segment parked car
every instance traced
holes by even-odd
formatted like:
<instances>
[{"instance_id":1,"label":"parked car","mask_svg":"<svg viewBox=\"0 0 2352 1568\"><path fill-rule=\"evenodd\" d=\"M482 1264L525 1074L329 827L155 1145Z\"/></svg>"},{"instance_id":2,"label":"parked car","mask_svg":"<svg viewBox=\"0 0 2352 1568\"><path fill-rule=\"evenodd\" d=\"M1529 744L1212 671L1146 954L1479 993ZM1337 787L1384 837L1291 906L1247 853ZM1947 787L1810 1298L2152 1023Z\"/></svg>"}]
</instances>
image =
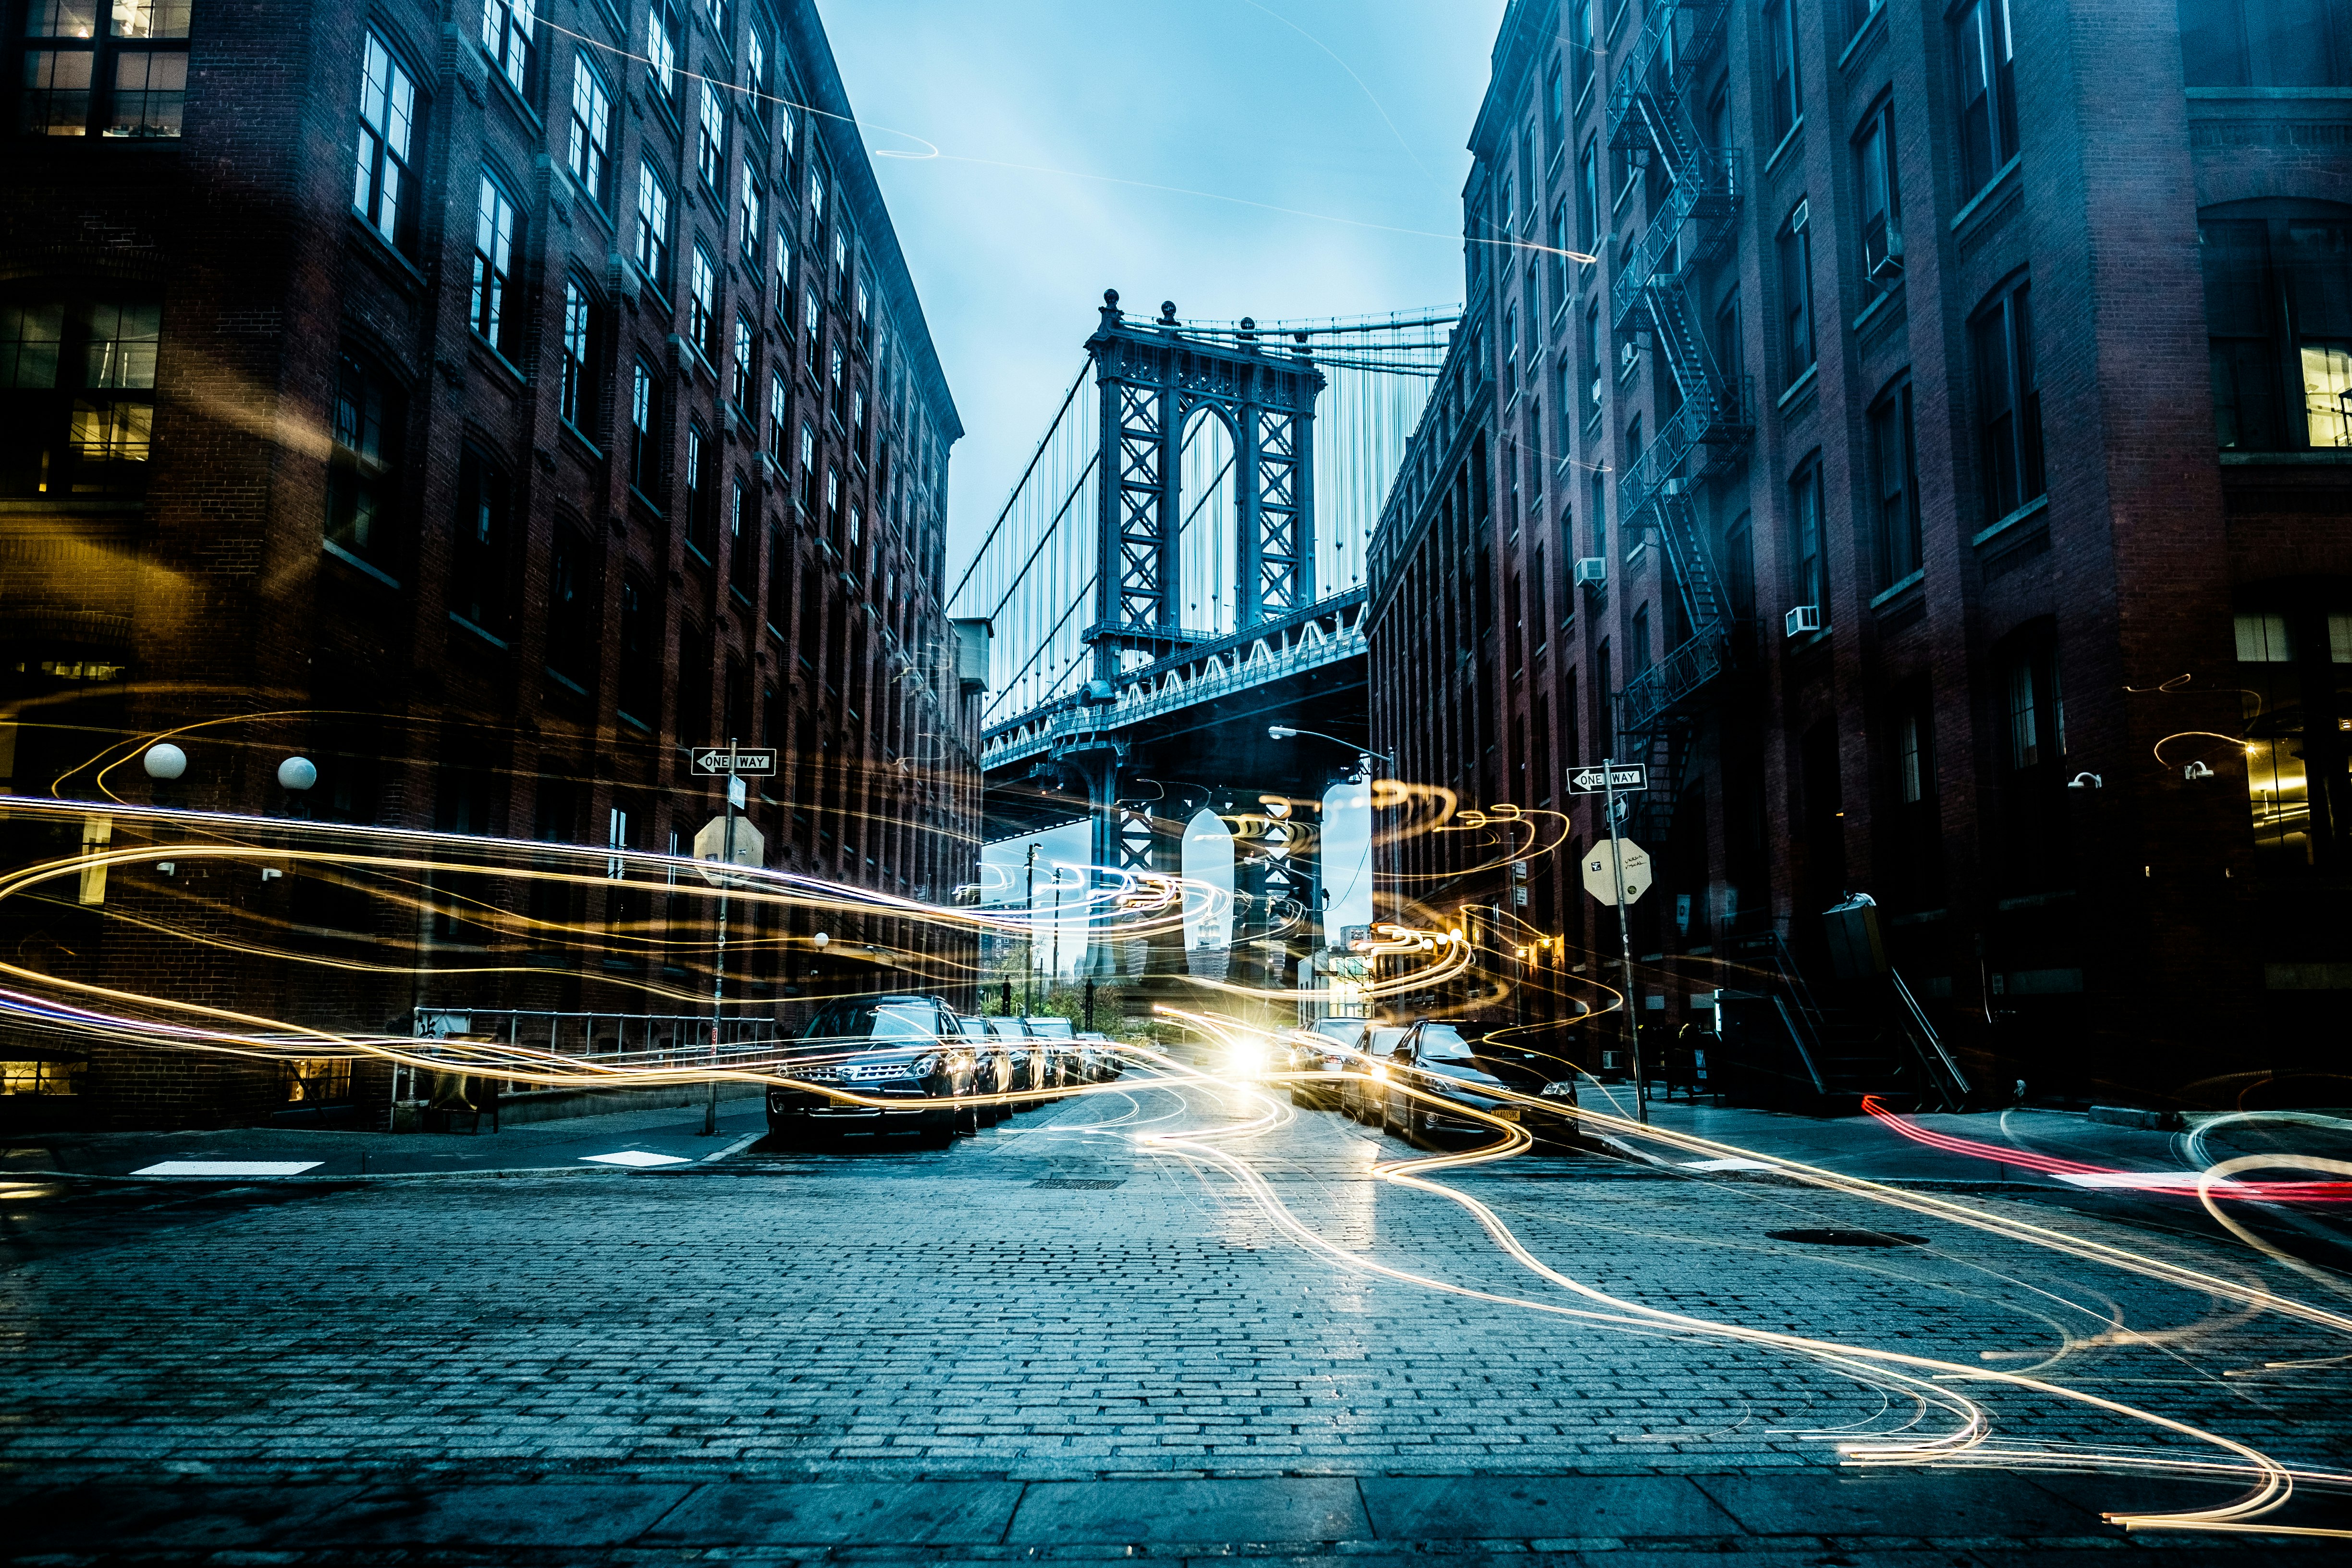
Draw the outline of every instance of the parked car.
<instances>
[{"instance_id":1,"label":"parked car","mask_svg":"<svg viewBox=\"0 0 2352 1568\"><path fill-rule=\"evenodd\" d=\"M1123 1074L1125 1063L1118 1043L1100 1031L1080 1031L1074 1037L1086 1054L1088 1078L1092 1081L1108 1081Z\"/></svg>"},{"instance_id":2,"label":"parked car","mask_svg":"<svg viewBox=\"0 0 2352 1568\"><path fill-rule=\"evenodd\" d=\"M960 1015L956 1020L963 1037L974 1056L974 1093L984 1095L1006 1095L1013 1090L1013 1066L1010 1046L991 1029L985 1018ZM994 1125L1011 1113L1013 1108L1009 1100L976 1106L977 1120L982 1127Z\"/></svg>"},{"instance_id":3,"label":"parked car","mask_svg":"<svg viewBox=\"0 0 2352 1568\"><path fill-rule=\"evenodd\" d=\"M1003 1042L1012 1070L1013 1092L1032 1091L1051 1086L1051 1065L1046 1053L1040 1049L1021 1018L994 1015L982 1020L992 1034Z\"/></svg>"},{"instance_id":4,"label":"parked car","mask_svg":"<svg viewBox=\"0 0 2352 1568\"><path fill-rule=\"evenodd\" d=\"M877 1106L835 1099L816 1089L771 1086L766 1100L769 1131L782 1142L801 1142L817 1134L915 1132L943 1147L955 1136L977 1131L975 1107L937 1103L972 1094L976 1066L956 1015L938 997L897 995L831 1002L820 1009L801 1039L785 1047L783 1071L810 1085L834 1086L887 1104Z\"/></svg>"},{"instance_id":5,"label":"parked car","mask_svg":"<svg viewBox=\"0 0 2352 1568\"><path fill-rule=\"evenodd\" d=\"M1367 1022L1360 1018L1325 1017L1290 1034L1286 1063L1287 1070L1301 1073L1337 1072L1348 1070ZM1336 1079L1293 1081L1289 1094L1294 1104L1319 1108L1337 1107L1343 1084ZM1310 1035L1318 1037L1312 1041L1303 1037Z\"/></svg>"},{"instance_id":6,"label":"parked car","mask_svg":"<svg viewBox=\"0 0 2352 1568\"><path fill-rule=\"evenodd\" d=\"M1439 1131L1492 1132L1491 1123L1465 1112L1475 1110L1502 1121L1523 1122L1533 1135L1553 1142L1565 1141L1574 1133L1574 1117L1551 1114L1492 1089L1557 1102L1566 1111L1576 1105L1576 1085L1565 1060L1534 1043L1537 1036L1497 1020L1423 1020L1409 1027L1382 1065L1385 1079L1381 1098L1381 1126L1414 1142L1426 1142Z\"/></svg>"},{"instance_id":7,"label":"parked car","mask_svg":"<svg viewBox=\"0 0 2352 1568\"><path fill-rule=\"evenodd\" d=\"M1021 1019L1044 1051L1055 1060L1058 1068L1057 1086L1066 1087L1087 1081L1083 1052L1076 1040L1075 1029L1069 1019L1056 1016L1028 1016Z\"/></svg>"},{"instance_id":8,"label":"parked car","mask_svg":"<svg viewBox=\"0 0 2352 1568\"><path fill-rule=\"evenodd\" d=\"M1339 1107L1343 1113L1361 1122L1377 1123L1381 1115L1381 1081L1373 1070L1382 1065L1406 1033L1406 1026L1374 1021L1363 1026L1351 1050L1347 1055L1342 1068L1351 1075L1339 1082Z\"/></svg>"}]
</instances>

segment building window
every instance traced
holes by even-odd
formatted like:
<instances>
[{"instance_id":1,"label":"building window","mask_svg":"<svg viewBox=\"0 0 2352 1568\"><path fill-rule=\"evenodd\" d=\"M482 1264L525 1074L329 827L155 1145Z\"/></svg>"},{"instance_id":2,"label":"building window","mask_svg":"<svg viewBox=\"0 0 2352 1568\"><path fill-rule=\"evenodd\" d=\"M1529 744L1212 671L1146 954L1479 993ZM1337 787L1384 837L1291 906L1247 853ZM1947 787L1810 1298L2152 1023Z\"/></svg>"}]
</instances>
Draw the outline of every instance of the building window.
<instances>
[{"instance_id":1,"label":"building window","mask_svg":"<svg viewBox=\"0 0 2352 1568\"><path fill-rule=\"evenodd\" d=\"M755 595L758 574L758 545L756 523L756 504L743 478L739 474L732 478L729 538L730 565L733 589L748 602ZM747 531L747 513L753 527Z\"/></svg>"},{"instance_id":2,"label":"building window","mask_svg":"<svg viewBox=\"0 0 2352 1568\"><path fill-rule=\"evenodd\" d=\"M1824 630L1829 623L1822 546L1823 476L1818 454L1800 468L1790 485L1790 534L1793 604L1820 607Z\"/></svg>"},{"instance_id":3,"label":"building window","mask_svg":"<svg viewBox=\"0 0 2352 1568\"><path fill-rule=\"evenodd\" d=\"M669 285L670 228L670 197L650 163L641 164L635 239L635 261L640 272L654 286L667 294Z\"/></svg>"},{"instance_id":4,"label":"building window","mask_svg":"<svg viewBox=\"0 0 2352 1568\"><path fill-rule=\"evenodd\" d=\"M845 366L845 355L839 344L835 343L829 347L829 379L832 411L837 424L846 420Z\"/></svg>"},{"instance_id":5,"label":"building window","mask_svg":"<svg viewBox=\"0 0 2352 1568\"><path fill-rule=\"evenodd\" d=\"M760 270L760 249L763 229L763 197L757 176L746 168L741 195L741 226L740 245L744 258L756 277Z\"/></svg>"},{"instance_id":6,"label":"building window","mask_svg":"<svg viewBox=\"0 0 2352 1568\"><path fill-rule=\"evenodd\" d=\"M186 79L190 0L27 0L18 128L26 134L171 140L182 134Z\"/></svg>"},{"instance_id":7,"label":"building window","mask_svg":"<svg viewBox=\"0 0 2352 1568\"><path fill-rule=\"evenodd\" d=\"M690 340L708 363L718 359L716 268L708 251L698 243L694 247L690 291Z\"/></svg>"},{"instance_id":8,"label":"building window","mask_svg":"<svg viewBox=\"0 0 2352 1568\"><path fill-rule=\"evenodd\" d=\"M821 316L821 305L814 287L805 287L803 295L803 324L804 361L813 374L816 364L817 342Z\"/></svg>"},{"instance_id":9,"label":"building window","mask_svg":"<svg viewBox=\"0 0 2352 1568\"><path fill-rule=\"evenodd\" d=\"M1970 0L1953 18L1953 45L1958 73L1963 196L1973 196L1993 179L2019 150L2009 0Z\"/></svg>"},{"instance_id":10,"label":"building window","mask_svg":"<svg viewBox=\"0 0 2352 1568\"><path fill-rule=\"evenodd\" d=\"M1860 193L1862 256L1864 275L1882 290L1889 289L1901 274L1900 201L1895 162L1891 101L1874 110L1856 143L1858 189Z\"/></svg>"},{"instance_id":11,"label":"building window","mask_svg":"<svg viewBox=\"0 0 2352 1568\"><path fill-rule=\"evenodd\" d=\"M392 510L402 426L402 402L397 391L373 364L346 354L338 363L328 475L324 538L342 552L382 569L393 566Z\"/></svg>"},{"instance_id":12,"label":"building window","mask_svg":"<svg viewBox=\"0 0 2352 1568\"><path fill-rule=\"evenodd\" d=\"M2043 452L2030 311L2030 284L2021 281L1998 297L1971 322L1987 523L2000 521L2044 493Z\"/></svg>"},{"instance_id":13,"label":"building window","mask_svg":"<svg viewBox=\"0 0 2352 1568\"><path fill-rule=\"evenodd\" d=\"M1739 294L1736 280L1718 303L1713 321L1714 350L1717 365L1723 375L1723 384L1734 416L1745 418L1748 400Z\"/></svg>"},{"instance_id":14,"label":"building window","mask_svg":"<svg viewBox=\"0 0 2352 1568\"><path fill-rule=\"evenodd\" d=\"M406 238L408 163L414 131L415 99L414 81L374 35L368 34L365 44L353 209L389 242L400 246Z\"/></svg>"},{"instance_id":15,"label":"building window","mask_svg":"<svg viewBox=\"0 0 2352 1568\"><path fill-rule=\"evenodd\" d=\"M485 173L480 178L469 311L469 324L489 345L505 352L511 316L506 306L518 226L516 205L497 182Z\"/></svg>"},{"instance_id":16,"label":"building window","mask_svg":"<svg viewBox=\"0 0 2352 1568\"><path fill-rule=\"evenodd\" d=\"M612 127L611 100L608 89L583 51L575 57L568 157L572 174L583 192L601 205L608 203Z\"/></svg>"},{"instance_id":17,"label":"building window","mask_svg":"<svg viewBox=\"0 0 2352 1568\"><path fill-rule=\"evenodd\" d=\"M589 372L593 307L584 288L574 279L565 279L560 392L560 416L576 429L583 430L592 420L588 396L592 387Z\"/></svg>"},{"instance_id":18,"label":"building window","mask_svg":"<svg viewBox=\"0 0 2352 1568\"><path fill-rule=\"evenodd\" d=\"M630 483L641 496L651 496L657 476L656 383L652 372L641 360L633 362L631 412Z\"/></svg>"},{"instance_id":19,"label":"building window","mask_svg":"<svg viewBox=\"0 0 2352 1568\"><path fill-rule=\"evenodd\" d=\"M688 513L688 542L707 563L716 558L717 466L705 431L698 420L691 420L687 434L685 479Z\"/></svg>"},{"instance_id":20,"label":"building window","mask_svg":"<svg viewBox=\"0 0 2352 1568\"><path fill-rule=\"evenodd\" d=\"M1790 134L1801 115L1801 89L1796 27L1792 0L1766 0L1765 21L1769 45L1771 82L1769 100L1771 133L1776 143Z\"/></svg>"},{"instance_id":21,"label":"building window","mask_svg":"<svg viewBox=\"0 0 2352 1568\"><path fill-rule=\"evenodd\" d=\"M1792 385L1814 366L1816 357L1810 251L1809 203L1800 201L1777 236L1782 325L1782 385Z\"/></svg>"},{"instance_id":22,"label":"building window","mask_svg":"<svg viewBox=\"0 0 2352 1568\"><path fill-rule=\"evenodd\" d=\"M145 490L153 416L155 372L160 335L160 304L150 300L79 297L53 290L0 294L0 493L13 498L136 497Z\"/></svg>"},{"instance_id":23,"label":"building window","mask_svg":"<svg viewBox=\"0 0 2352 1568\"><path fill-rule=\"evenodd\" d=\"M824 528L825 535L838 543L840 540L840 480L837 469L828 467L826 471Z\"/></svg>"},{"instance_id":24,"label":"building window","mask_svg":"<svg viewBox=\"0 0 2352 1568\"><path fill-rule=\"evenodd\" d=\"M739 409L748 411L752 407L754 329L749 320L740 315L735 320L730 395Z\"/></svg>"},{"instance_id":25,"label":"building window","mask_svg":"<svg viewBox=\"0 0 2352 1568\"><path fill-rule=\"evenodd\" d=\"M598 606L594 591L595 558L589 537L575 527L558 525L551 556L546 665L551 669L583 687L594 679L600 645Z\"/></svg>"},{"instance_id":26,"label":"building window","mask_svg":"<svg viewBox=\"0 0 2352 1568\"><path fill-rule=\"evenodd\" d=\"M669 101L675 99L679 35L679 19L673 0L650 0L647 16L646 56L649 78L663 100Z\"/></svg>"},{"instance_id":27,"label":"building window","mask_svg":"<svg viewBox=\"0 0 2352 1568\"><path fill-rule=\"evenodd\" d=\"M1907 709L1899 718L1897 727L1896 780L1898 802L1904 805L1916 805L1926 798L1928 774L1927 752L1927 716L1917 709Z\"/></svg>"},{"instance_id":28,"label":"building window","mask_svg":"<svg viewBox=\"0 0 2352 1568\"><path fill-rule=\"evenodd\" d=\"M1751 514L1743 511L1726 530L1724 552L1727 597L1731 613L1736 622L1753 623L1757 614L1757 596Z\"/></svg>"},{"instance_id":29,"label":"building window","mask_svg":"<svg viewBox=\"0 0 2352 1568\"><path fill-rule=\"evenodd\" d=\"M832 237L832 277L835 302L837 308L846 302L849 275L849 240L845 227L835 227Z\"/></svg>"},{"instance_id":30,"label":"building window","mask_svg":"<svg viewBox=\"0 0 2352 1568\"><path fill-rule=\"evenodd\" d=\"M787 231L780 226L775 234L775 292L774 297L776 314L788 333L791 328L792 275L793 249Z\"/></svg>"},{"instance_id":31,"label":"building window","mask_svg":"<svg viewBox=\"0 0 2352 1568\"><path fill-rule=\"evenodd\" d=\"M2291 584L2271 607L2234 616L2237 668L2233 683L2248 699L2242 736L2256 861L2267 869L2337 868L2352 846L2352 610L2336 589L2324 583Z\"/></svg>"},{"instance_id":32,"label":"building window","mask_svg":"<svg viewBox=\"0 0 2352 1568\"><path fill-rule=\"evenodd\" d=\"M659 698L665 660L651 589L636 578L625 578L621 590L617 660L619 716L650 732L660 721Z\"/></svg>"},{"instance_id":33,"label":"building window","mask_svg":"<svg viewBox=\"0 0 2352 1568\"><path fill-rule=\"evenodd\" d=\"M800 427L798 490L801 507L804 512L813 513L814 509L815 436L813 424L804 419Z\"/></svg>"},{"instance_id":34,"label":"building window","mask_svg":"<svg viewBox=\"0 0 2352 1568\"><path fill-rule=\"evenodd\" d=\"M788 390L786 379L782 371L771 371L767 451L781 470L791 457L787 447Z\"/></svg>"},{"instance_id":35,"label":"building window","mask_svg":"<svg viewBox=\"0 0 2352 1568\"><path fill-rule=\"evenodd\" d=\"M480 42L493 67L519 94L526 92L534 32L533 0L484 0Z\"/></svg>"},{"instance_id":36,"label":"building window","mask_svg":"<svg viewBox=\"0 0 2352 1568\"><path fill-rule=\"evenodd\" d=\"M813 165L810 170L809 180L808 208L812 237L821 233L824 226L826 188L824 173Z\"/></svg>"},{"instance_id":37,"label":"building window","mask_svg":"<svg viewBox=\"0 0 2352 1568\"><path fill-rule=\"evenodd\" d=\"M1601 410L1604 389L1604 361L1600 323L1600 307L1597 299L1587 310L1584 320L1584 357L1588 384L1587 420L1598 419Z\"/></svg>"},{"instance_id":38,"label":"building window","mask_svg":"<svg viewBox=\"0 0 2352 1568\"><path fill-rule=\"evenodd\" d=\"M2352 86L2352 17L2330 0L2179 0L2179 11L2185 82L2189 88L2320 88Z\"/></svg>"},{"instance_id":39,"label":"building window","mask_svg":"<svg viewBox=\"0 0 2352 1568\"><path fill-rule=\"evenodd\" d=\"M1592 0L1570 0L1567 7L1568 44L1566 53L1571 67L1573 96L1580 110L1596 75L1597 56L1594 49Z\"/></svg>"},{"instance_id":40,"label":"building window","mask_svg":"<svg viewBox=\"0 0 2352 1568\"><path fill-rule=\"evenodd\" d=\"M1873 542L1878 589L1885 590L1922 568L1922 546L1914 423L1912 385L1906 378L1872 408L1870 416L1875 502Z\"/></svg>"},{"instance_id":41,"label":"building window","mask_svg":"<svg viewBox=\"0 0 2352 1568\"><path fill-rule=\"evenodd\" d=\"M506 476L479 453L467 447L461 457L448 602L453 613L492 636L502 636L507 628L507 564L510 527L510 489Z\"/></svg>"},{"instance_id":42,"label":"building window","mask_svg":"<svg viewBox=\"0 0 2352 1568\"><path fill-rule=\"evenodd\" d=\"M2200 226L2218 443L2224 449L2252 452L2352 447L2352 227L2339 209L2265 202L2234 205L2201 214Z\"/></svg>"},{"instance_id":43,"label":"building window","mask_svg":"<svg viewBox=\"0 0 2352 1568\"><path fill-rule=\"evenodd\" d=\"M700 86L697 163L702 184L715 195L721 193L726 143L726 110L717 85L706 79ZM718 205L723 216L723 200Z\"/></svg>"}]
</instances>

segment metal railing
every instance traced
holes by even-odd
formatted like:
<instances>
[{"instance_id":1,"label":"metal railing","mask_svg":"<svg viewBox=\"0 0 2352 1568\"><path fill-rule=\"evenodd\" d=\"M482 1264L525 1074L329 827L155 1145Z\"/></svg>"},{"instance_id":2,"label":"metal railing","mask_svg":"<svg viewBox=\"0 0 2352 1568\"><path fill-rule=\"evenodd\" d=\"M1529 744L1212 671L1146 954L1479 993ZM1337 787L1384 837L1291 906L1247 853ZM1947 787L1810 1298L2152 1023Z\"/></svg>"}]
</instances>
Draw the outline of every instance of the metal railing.
<instances>
[{"instance_id":1,"label":"metal railing","mask_svg":"<svg viewBox=\"0 0 2352 1568\"><path fill-rule=\"evenodd\" d=\"M716 1058L770 1054L786 1035L773 1016L730 1015L719 1020L715 1042L711 1015L659 1015L420 1005L412 1010L413 1035L419 1039L489 1039L558 1055L641 1066L709 1063Z\"/></svg>"}]
</instances>

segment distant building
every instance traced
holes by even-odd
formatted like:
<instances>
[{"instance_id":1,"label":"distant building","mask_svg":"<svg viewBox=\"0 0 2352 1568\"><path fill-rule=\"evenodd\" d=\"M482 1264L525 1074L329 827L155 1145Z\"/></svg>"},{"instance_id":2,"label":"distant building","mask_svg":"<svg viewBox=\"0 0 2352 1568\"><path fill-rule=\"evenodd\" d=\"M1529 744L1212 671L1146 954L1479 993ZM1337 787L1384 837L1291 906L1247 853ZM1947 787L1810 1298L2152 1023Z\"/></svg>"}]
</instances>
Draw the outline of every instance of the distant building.
<instances>
[{"instance_id":1,"label":"distant building","mask_svg":"<svg viewBox=\"0 0 2352 1568\"><path fill-rule=\"evenodd\" d=\"M1469 308L1452 395L1435 399L1373 545L1373 742L1410 777L1570 816L1570 842L1531 869L1527 920L1569 939L1562 990L1616 951L1615 918L1580 889L1573 858L1605 832L1592 800L1563 790L1564 770L1614 755L1650 771L1627 827L1653 854L1658 879L1632 921L1646 1022L1676 1025L1718 989L1764 994L1832 978L1820 913L1853 889L1875 897L1889 955L1985 1078L2086 1090L2104 1085L2218 1095L2324 1065L2352 978L2344 879L2352 866L2352 14L2340 5L2180 4L1954 5L1515 0L1503 21L1465 200ZM1508 902L1507 871L1462 836L1388 844L1381 870L1434 909Z\"/></svg>"},{"instance_id":2,"label":"distant building","mask_svg":"<svg viewBox=\"0 0 2352 1568\"><path fill-rule=\"evenodd\" d=\"M177 798L199 806L656 850L681 848L719 807L717 782L688 775L686 749L737 739L781 752L749 802L772 865L940 904L971 874L978 803L973 728L940 584L949 450L962 430L812 0L462 0L458 9L183 0L20 0L7 6L0 279L0 786L92 795L87 759L111 740L257 712L190 733ZM308 1026L404 1028L410 1007L647 1008L593 982L604 971L648 978L629 945L560 954L540 975L436 975L529 940L490 939L440 901L421 922L302 874L250 889L117 871L108 910L0 907L7 944L95 974L157 948L105 916L199 902L403 971L377 976L219 956L200 975L178 946L141 983ZM89 1115L121 1121L257 1116L290 1092L275 1071L102 1049L78 1077ZM530 913L635 931L665 919L661 895L625 884L543 895ZM807 982L769 941L730 994L788 1007ZM878 926L869 934L968 974L970 941ZM317 787L289 796L272 772L292 752L317 762ZM149 794L134 763L111 781L134 801ZM668 986L702 987L673 951ZM760 937L813 936L807 919ZM40 848L18 830L11 862Z\"/></svg>"}]
</instances>

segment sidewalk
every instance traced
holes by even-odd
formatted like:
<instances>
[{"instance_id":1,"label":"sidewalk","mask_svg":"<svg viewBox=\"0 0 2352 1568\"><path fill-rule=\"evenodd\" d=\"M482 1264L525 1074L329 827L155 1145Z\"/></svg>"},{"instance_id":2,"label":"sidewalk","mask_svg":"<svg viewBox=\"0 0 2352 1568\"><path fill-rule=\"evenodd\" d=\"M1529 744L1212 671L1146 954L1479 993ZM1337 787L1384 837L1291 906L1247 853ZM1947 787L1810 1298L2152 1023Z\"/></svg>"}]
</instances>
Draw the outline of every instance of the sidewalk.
<instances>
[{"instance_id":1,"label":"sidewalk","mask_svg":"<svg viewBox=\"0 0 2352 1568\"><path fill-rule=\"evenodd\" d=\"M1721 1143L1765 1161L1786 1160L1892 1184L1995 1184L2082 1191L2161 1190L2219 1161L2248 1153L2302 1152L2352 1159L2352 1122L2207 1120L2201 1144L2195 1128L2182 1133L2110 1124L2080 1113L2039 1109L1904 1116L1901 1122L1914 1131L1974 1146L1964 1152L1921 1142L1871 1115L1823 1118L1718 1105L1711 1100L1653 1100L1648 1107L1651 1126ZM1629 1135L1620 1140L1627 1148L1664 1166L1717 1173L1739 1173L1738 1163ZM1631 1087L1611 1086L1617 1103L1591 1089L1583 1097L1587 1109L1633 1119ZM2036 1165L2050 1163L2094 1168L2088 1172L2054 1173ZM2286 1166L2249 1173L2250 1179L2296 1173ZM2006 1160L2011 1153L2033 1163Z\"/></svg>"},{"instance_id":2,"label":"sidewalk","mask_svg":"<svg viewBox=\"0 0 2352 1568\"><path fill-rule=\"evenodd\" d=\"M634 1110L529 1123L493 1132L486 1121L479 1133L379 1133L303 1129L248 1128L185 1131L19 1133L5 1140L0 1175L15 1180L33 1175L221 1180L248 1176L311 1181L567 1169L586 1172L681 1166L709 1158L765 1133L764 1105L757 1096L719 1101L717 1136L702 1136L704 1110L698 1106Z\"/></svg>"},{"instance_id":3,"label":"sidewalk","mask_svg":"<svg viewBox=\"0 0 2352 1568\"><path fill-rule=\"evenodd\" d=\"M2343 1542L2266 1535L2127 1533L2100 1518L2103 1511L2218 1506L2238 1488L2109 1477L2032 1476L2000 1470L1864 1472L1805 1469L1688 1473L1286 1475L1255 1477L1029 1479L995 1475L912 1479L709 1479L693 1474L438 1477L405 1480L354 1476L283 1485L191 1480L158 1487L0 1488L0 1502L21 1528L8 1552L19 1563L253 1562L321 1563L425 1555L436 1563L613 1563L698 1559L741 1563L1327 1560L1363 1568L1446 1559L1625 1568L1736 1552L1743 1563L1963 1568L2263 1561L2340 1556ZM2297 1500L2280 1523L2345 1524L2339 1500Z\"/></svg>"}]
</instances>

